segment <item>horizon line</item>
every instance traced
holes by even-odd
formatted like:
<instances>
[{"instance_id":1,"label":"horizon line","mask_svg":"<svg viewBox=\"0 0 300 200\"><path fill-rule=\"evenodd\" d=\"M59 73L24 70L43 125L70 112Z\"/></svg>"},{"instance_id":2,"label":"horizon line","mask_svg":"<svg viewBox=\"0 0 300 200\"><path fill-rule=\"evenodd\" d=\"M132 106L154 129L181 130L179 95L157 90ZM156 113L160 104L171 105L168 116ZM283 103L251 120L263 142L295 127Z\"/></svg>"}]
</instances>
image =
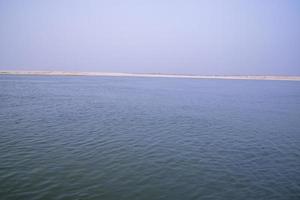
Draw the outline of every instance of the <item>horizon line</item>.
<instances>
[{"instance_id":1,"label":"horizon line","mask_svg":"<svg viewBox=\"0 0 300 200\"><path fill-rule=\"evenodd\" d=\"M99 76L122 77L149 77L156 78L154 77L161 78L179 78L202 79L219 79L242 80L275 80L296 81L300 81L300 75L198 75L194 74L162 73L137 73L121 72L117 72L83 71L72 71L50 70L0 70L0 75L25 75L58 76Z\"/></svg>"}]
</instances>

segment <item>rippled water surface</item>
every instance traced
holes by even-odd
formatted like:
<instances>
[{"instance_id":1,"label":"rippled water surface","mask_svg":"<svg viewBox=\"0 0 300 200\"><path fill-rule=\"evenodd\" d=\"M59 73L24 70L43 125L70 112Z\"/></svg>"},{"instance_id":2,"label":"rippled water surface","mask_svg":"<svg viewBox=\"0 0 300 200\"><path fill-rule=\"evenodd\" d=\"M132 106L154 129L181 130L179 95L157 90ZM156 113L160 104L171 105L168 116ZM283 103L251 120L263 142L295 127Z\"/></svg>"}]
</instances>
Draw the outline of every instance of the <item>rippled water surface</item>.
<instances>
[{"instance_id":1,"label":"rippled water surface","mask_svg":"<svg viewBox=\"0 0 300 200\"><path fill-rule=\"evenodd\" d=\"M2 76L0 78L0 199L6 200L15 199L71 199L108 199L152 199L188 200L193 199L300 199L300 82L276 81L201 80L166 78L73 77Z\"/></svg>"}]
</instances>

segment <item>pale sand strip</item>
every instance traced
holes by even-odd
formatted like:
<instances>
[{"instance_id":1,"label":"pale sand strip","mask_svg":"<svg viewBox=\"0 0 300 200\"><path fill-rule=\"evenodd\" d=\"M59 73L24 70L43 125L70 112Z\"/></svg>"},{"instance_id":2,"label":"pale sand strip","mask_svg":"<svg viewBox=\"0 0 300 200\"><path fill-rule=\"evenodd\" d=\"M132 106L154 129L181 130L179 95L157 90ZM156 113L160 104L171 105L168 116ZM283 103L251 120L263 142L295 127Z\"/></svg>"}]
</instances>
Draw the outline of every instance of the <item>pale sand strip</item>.
<instances>
[{"instance_id":1,"label":"pale sand strip","mask_svg":"<svg viewBox=\"0 0 300 200\"><path fill-rule=\"evenodd\" d=\"M124 73L120 73L98 72L76 72L54 71L0 71L0 75L43 75L47 76L51 75L60 76L106 76L127 77L152 77L173 78L182 78L203 79L221 79L242 80L279 80L296 81L300 81L300 76L247 76L243 75L233 76L211 75L194 75L160 74L152 74Z\"/></svg>"}]
</instances>

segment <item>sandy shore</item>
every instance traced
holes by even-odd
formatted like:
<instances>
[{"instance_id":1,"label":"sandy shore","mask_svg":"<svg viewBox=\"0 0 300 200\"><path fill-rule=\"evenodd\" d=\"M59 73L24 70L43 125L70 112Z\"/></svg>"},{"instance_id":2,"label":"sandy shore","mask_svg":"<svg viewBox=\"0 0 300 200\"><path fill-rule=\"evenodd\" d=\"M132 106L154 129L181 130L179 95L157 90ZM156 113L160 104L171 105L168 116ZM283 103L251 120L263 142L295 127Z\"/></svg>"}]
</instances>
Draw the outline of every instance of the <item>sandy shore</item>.
<instances>
[{"instance_id":1,"label":"sandy shore","mask_svg":"<svg viewBox=\"0 0 300 200\"><path fill-rule=\"evenodd\" d=\"M258 76L236 75L232 76L212 75L191 75L169 74L159 74L125 73L120 73L98 72L77 72L55 71L0 71L0 75L39 75L52 76L50 75L57 76L106 76L127 77L152 77L173 78L182 78L203 79L221 79L242 80L279 80L296 81L300 81L300 76L262 76L256 75Z\"/></svg>"}]
</instances>

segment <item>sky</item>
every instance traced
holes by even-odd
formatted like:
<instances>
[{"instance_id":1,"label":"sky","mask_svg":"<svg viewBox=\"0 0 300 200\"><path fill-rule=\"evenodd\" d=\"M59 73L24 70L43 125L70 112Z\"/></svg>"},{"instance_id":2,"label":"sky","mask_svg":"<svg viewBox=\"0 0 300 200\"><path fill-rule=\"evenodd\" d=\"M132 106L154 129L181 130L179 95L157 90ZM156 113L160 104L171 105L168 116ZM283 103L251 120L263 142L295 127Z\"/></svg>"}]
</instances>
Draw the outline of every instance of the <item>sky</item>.
<instances>
[{"instance_id":1,"label":"sky","mask_svg":"<svg viewBox=\"0 0 300 200\"><path fill-rule=\"evenodd\" d=\"M37 0L0 0L0 70L43 70L119 72L218 75L300 75L300 0L165 0Z\"/></svg>"}]
</instances>

